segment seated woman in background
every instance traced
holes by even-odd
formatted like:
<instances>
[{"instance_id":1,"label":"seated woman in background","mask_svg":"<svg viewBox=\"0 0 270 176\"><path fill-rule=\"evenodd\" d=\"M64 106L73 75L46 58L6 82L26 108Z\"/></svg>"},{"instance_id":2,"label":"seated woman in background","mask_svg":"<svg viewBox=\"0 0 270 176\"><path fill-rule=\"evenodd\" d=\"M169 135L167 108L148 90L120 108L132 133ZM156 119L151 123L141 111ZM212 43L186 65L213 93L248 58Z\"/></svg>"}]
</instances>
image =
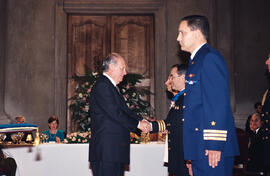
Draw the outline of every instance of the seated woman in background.
<instances>
[{"instance_id":1,"label":"seated woman in background","mask_svg":"<svg viewBox=\"0 0 270 176\"><path fill-rule=\"evenodd\" d=\"M64 131L60 130L58 130L59 121L57 117L55 116L51 116L48 120L48 125L50 129L49 130L42 132L47 135L48 135L48 142L53 141L57 142L58 143L62 143L60 142L64 141L64 137L65 137Z\"/></svg>"}]
</instances>

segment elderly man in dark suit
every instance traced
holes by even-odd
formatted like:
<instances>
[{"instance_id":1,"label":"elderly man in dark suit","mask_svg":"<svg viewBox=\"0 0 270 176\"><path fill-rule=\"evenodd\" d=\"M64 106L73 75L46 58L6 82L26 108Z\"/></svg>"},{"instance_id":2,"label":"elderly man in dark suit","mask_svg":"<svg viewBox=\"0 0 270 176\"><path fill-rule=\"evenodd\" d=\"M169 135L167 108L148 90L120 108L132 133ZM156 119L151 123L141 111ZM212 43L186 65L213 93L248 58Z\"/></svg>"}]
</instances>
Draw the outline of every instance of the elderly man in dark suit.
<instances>
[{"instance_id":1,"label":"elderly man in dark suit","mask_svg":"<svg viewBox=\"0 0 270 176\"><path fill-rule=\"evenodd\" d=\"M209 34L209 23L206 17L197 15L193 15L182 18L178 30L179 34L177 40L181 46L181 50L191 53L188 69L186 75L186 93L183 106L184 110L183 138L184 150L184 155L186 160L191 160L193 173L196 176L227 176L232 175L234 156L239 154L233 115L230 107L228 77L228 73L226 63L224 59L219 52L212 48L207 42Z\"/></svg>"},{"instance_id":2,"label":"elderly man in dark suit","mask_svg":"<svg viewBox=\"0 0 270 176\"><path fill-rule=\"evenodd\" d=\"M258 172L262 172L263 170L263 151L262 128L261 130L262 123L260 115L261 114L255 113L253 114L252 115L250 121L250 126L251 132L249 136L248 154L248 158L247 169L249 171Z\"/></svg>"},{"instance_id":3,"label":"elderly man in dark suit","mask_svg":"<svg viewBox=\"0 0 270 176\"><path fill-rule=\"evenodd\" d=\"M124 99L118 90L117 85L122 81L123 77L126 73L126 66L125 61L118 53L111 53L103 62L104 71L102 76L97 81L92 89L90 97L91 132L91 137L89 145L89 159L94 176L122 176L124 173L124 165L129 163L130 159L130 131L136 131L138 128L144 132L148 132L151 128L150 124L140 116L138 116L127 107Z\"/></svg>"}]
</instances>

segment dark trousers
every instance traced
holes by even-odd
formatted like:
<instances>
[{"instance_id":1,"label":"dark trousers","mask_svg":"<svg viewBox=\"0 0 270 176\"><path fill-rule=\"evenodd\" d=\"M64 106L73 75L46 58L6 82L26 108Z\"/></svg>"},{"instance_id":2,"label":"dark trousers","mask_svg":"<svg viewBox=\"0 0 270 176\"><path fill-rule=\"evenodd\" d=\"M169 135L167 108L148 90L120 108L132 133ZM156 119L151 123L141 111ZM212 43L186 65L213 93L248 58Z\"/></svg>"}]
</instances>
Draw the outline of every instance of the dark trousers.
<instances>
[{"instance_id":1,"label":"dark trousers","mask_svg":"<svg viewBox=\"0 0 270 176\"><path fill-rule=\"evenodd\" d=\"M123 176L124 174L124 164L122 163L106 162L91 162L92 172L93 172L93 176Z\"/></svg>"},{"instance_id":2,"label":"dark trousers","mask_svg":"<svg viewBox=\"0 0 270 176\"><path fill-rule=\"evenodd\" d=\"M209 164L208 160L208 156L204 156L203 159L197 160L192 160L192 165L193 175L196 176L232 176L233 170L234 157L225 157L221 156L221 160L218 162L218 166L214 168L210 167Z\"/></svg>"}]
</instances>

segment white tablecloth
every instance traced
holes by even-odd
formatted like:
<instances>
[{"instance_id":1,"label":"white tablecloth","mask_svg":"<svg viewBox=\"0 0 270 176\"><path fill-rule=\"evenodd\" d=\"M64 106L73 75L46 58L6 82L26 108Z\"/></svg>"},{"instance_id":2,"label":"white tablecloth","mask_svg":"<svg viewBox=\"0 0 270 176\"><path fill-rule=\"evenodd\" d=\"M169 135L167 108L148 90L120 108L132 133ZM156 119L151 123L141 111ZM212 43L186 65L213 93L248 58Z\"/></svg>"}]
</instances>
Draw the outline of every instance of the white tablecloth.
<instances>
[{"instance_id":1,"label":"white tablecloth","mask_svg":"<svg viewBox=\"0 0 270 176\"><path fill-rule=\"evenodd\" d=\"M89 170L88 157L88 144L42 144L37 147L33 147L31 152L29 152L29 147L13 148L4 149L4 153L5 152L14 157L17 163L18 168L17 172L17 176L84 176L92 176L91 170ZM163 167L164 144L131 144L131 152L130 171L125 172L125 176L167 176L167 167ZM41 157L41 161L36 161L37 154L39 152Z\"/></svg>"}]
</instances>

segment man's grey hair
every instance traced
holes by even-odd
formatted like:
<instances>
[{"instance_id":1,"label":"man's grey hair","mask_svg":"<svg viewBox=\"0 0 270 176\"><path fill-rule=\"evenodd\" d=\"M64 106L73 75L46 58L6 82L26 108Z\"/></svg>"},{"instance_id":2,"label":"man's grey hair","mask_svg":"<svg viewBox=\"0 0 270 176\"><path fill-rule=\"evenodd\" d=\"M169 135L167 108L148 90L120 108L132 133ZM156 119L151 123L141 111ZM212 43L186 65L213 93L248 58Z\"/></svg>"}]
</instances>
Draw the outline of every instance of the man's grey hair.
<instances>
[{"instance_id":1,"label":"man's grey hair","mask_svg":"<svg viewBox=\"0 0 270 176\"><path fill-rule=\"evenodd\" d=\"M105 59L104 59L102 67L103 67L103 71L105 72L109 69L109 65L112 64L116 65L117 63L117 59L122 56L118 55L120 54L114 53L109 54Z\"/></svg>"}]
</instances>

